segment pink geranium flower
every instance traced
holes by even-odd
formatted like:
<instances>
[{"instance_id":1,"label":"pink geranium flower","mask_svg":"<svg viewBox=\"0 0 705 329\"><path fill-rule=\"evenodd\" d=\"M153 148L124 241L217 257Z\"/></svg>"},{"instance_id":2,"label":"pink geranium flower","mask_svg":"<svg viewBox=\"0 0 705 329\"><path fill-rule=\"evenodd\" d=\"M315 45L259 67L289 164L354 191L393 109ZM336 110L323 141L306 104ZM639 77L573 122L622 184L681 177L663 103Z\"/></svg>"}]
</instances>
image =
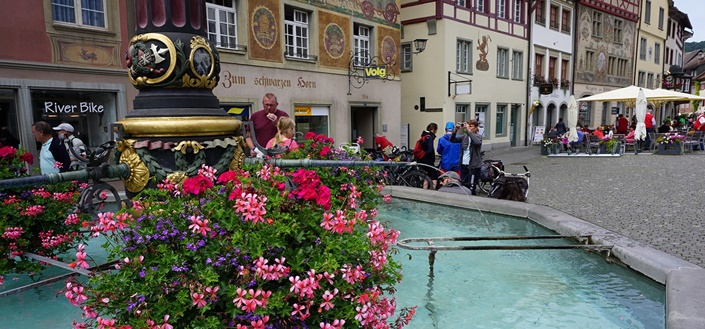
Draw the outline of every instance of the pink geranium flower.
<instances>
[{"instance_id":1,"label":"pink geranium flower","mask_svg":"<svg viewBox=\"0 0 705 329\"><path fill-rule=\"evenodd\" d=\"M197 308L201 308L205 306L207 303L204 298L204 294L200 293L192 293L191 295L192 301L194 306L197 306Z\"/></svg>"},{"instance_id":2,"label":"pink geranium flower","mask_svg":"<svg viewBox=\"0 0 705 329\"><path fill-rule=\"evenodd\" d=\"M204 219L200 216L191 216L190 219L192 223L188 228L191 229L193 233L199 233L205 236L206 236L208 231L211 231L211 229L208 225L209 221L206 219Z\"/></svg>"}]
</instances>

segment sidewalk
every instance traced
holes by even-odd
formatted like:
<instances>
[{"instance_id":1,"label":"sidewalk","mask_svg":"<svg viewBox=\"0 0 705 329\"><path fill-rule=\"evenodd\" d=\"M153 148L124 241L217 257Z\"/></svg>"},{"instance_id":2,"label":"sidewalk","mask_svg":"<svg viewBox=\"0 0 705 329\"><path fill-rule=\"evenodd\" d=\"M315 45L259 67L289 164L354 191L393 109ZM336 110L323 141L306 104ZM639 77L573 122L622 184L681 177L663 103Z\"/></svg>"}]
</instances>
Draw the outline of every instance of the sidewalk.
<instances>
[{"instance_id":1,"label":"sidewalk","mask_svg":"<svg viewBox=\"0 0 705 329\"><path fill-rule=\"evenodd\" d=\"M670 156L643 154L626 154L620 157L555 157L541 156L539 146L530 146L488 151L484 158L502 160L507 172L523 172L523 165L531 171L528 202L550 207L641 242L649 244L657 249L705 268L705 218L702 214L704 189L702 173L705 162L705 152L701 151L679 156Z\"/></svg>"}]
</instances>

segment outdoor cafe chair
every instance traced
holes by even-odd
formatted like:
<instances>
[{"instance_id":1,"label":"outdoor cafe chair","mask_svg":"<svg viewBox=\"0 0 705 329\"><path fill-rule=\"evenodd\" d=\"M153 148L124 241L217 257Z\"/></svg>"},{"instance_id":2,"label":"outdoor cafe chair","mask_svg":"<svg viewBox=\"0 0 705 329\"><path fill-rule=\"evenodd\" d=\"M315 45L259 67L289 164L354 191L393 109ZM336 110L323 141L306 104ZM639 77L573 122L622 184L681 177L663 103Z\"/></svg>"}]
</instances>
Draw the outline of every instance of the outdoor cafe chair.
<instances>
[{"instance_id":1,"label":"outdoor cafe chair","mask_svg":"<svg viewBox=\"0 0 705 329\"><path fill-rule=\"evenodd\" d=\"M587 134L583 137L586 141L586 150L587 154L592 154L592 150L594 147L596 155L597 154L599 154L600 146L600 138L592 134Z\"/></svg>"},{"instance_id":2,"label":"outdoor cafe chair","mask_svg":"<svg viewBox=\"0 0 705 329\"><path fill-rule=\"evenodd\" d=\"M684 152L687 152L689 150L691 154L692 154L695 148L700 146L701 142L702 142L704 137L705 131L696 131L691 135L686 134L683 142L684 144Z\"/></svg>"},{"instance_id":3,"label":"outdoor cafe chair","mask_svg":"<svg viewBox=\"0 0 705 329\"><path fill-rule=\"evenodd\" d=\"M627 146L632 146L632 148L636 148L635 143L627 143L624 134L614 134L613 137L614 138L619 141L621 145L621 149L620 154L624 154L627 150Z\"/></svg>"},{"instance_id":4,"label":"outdoor cafe chair","mask_svg":"<svg viewBox=\"0 0 705 329\"><path fill-rule=\"evenodd\" d=\"M649 151L653 151L657 149L656 137L657 139L658 135L662 135L654 132L647 132L648 135L651 141L649 148Z\"/></svg>"}]
</instances>

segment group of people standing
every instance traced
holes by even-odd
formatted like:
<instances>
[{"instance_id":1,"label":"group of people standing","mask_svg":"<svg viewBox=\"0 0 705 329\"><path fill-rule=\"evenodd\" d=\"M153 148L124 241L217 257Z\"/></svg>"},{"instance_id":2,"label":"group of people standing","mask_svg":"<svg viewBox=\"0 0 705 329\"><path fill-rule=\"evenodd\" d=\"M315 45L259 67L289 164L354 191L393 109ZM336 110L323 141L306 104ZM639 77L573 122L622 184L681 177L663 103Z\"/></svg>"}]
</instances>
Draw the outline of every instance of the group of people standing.
<instances>
[{"instance_id":1,"label":"group of people standing","mask_svg":"<svg viewBox=\"0 0 705 329\"><path fill-rule=\"evenodd\" d=\"M263 98L263 109L252 114L250 118L254 126L257 144L268 149L274 147L281 147L292 151L297 149L298 145L293 138L295 133L295 121L284 111L278 109L278 101L276 95L272 93L266 93ZM265 156L254 144L252 137L248 134L246 142L253 156Z\"/></svg>"},{"instance_id":2,"label":"group of people standing","mask_svg":"<svg viewBox=\"0 0 705 329\"><path fill-rule=\"evenodd\" d=\"M44 121L37 121L32 126L32 133L36 141L41 144L39 155L40 163L40 169L42 174L57 173L85 168L87 163L78 158L86 158L87 148L83 141L74 135L74 127L70 124L66 123L62 123L55 127ZM56 138L53 134L56 133Z\"/></svg>"},{"instance_id":3,"label":"group of people standing","mask_svg":"<svg viewBox=\"0 0 705 329\"><path fill-rule=\"evenodd\" d=\"M425 157L414 159L419 163L424 164L424 169L437 186L440 177L442 183L448 180L452 181L459 179L463 187L467 188L472 195L477 195L476 186L480 177L482 137L479 131L479 125L477 120L468 120L470 121L457 123L449 122L445 124L445 133L439 140L437 147L434 151L434 142L438 128L437 123L430 123L421 135ZM438 169L435 164L436 158L436 150L440 156L440 161Z\"/></svg>"}]
</instances>

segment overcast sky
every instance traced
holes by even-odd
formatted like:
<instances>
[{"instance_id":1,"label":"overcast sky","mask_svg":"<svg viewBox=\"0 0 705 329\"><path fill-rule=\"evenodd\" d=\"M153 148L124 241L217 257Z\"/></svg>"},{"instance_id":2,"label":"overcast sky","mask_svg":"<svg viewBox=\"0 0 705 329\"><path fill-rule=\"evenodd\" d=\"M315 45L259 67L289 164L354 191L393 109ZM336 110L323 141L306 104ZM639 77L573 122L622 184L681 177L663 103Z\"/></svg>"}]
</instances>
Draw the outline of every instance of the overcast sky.
<instances>
[{"instance_id":1,"label":"overcast sky","mask_svg":"<svg viewBox=\"0 0 705 329\"><path fill-rule=\"evenodd\" d=\"M687 13L693 29L694 36L685 42L694 42L705 41L705 8L705 1L701 0L674 0L674 5L682 12Z\"/></svg>"}]
</instances>

